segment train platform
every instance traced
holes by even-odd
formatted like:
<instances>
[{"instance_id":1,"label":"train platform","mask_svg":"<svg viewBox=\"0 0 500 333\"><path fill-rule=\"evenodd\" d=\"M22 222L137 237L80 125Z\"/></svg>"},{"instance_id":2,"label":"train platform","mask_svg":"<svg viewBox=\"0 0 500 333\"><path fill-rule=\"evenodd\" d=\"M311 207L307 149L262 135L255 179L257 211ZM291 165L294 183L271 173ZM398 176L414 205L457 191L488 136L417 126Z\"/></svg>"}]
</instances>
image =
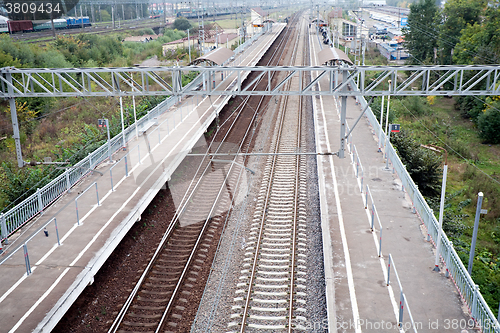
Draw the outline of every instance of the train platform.
<instances>
[{"instance_id":1,"label":"train platform","mask_svg":"<svg viewBox=\"0 0 500 333\"><path fill-rule=\"evenodd\" d=\"M230 96L192 97L185 99L162 115L148 130L127 143L124 150L112 155L113 163L106 162L97 166L92 173L48 208L37 218L11 237L0 258L0 312L1 332L48 332L54 327L85 288L92 283L94 276L130 229L140 219L141 215L190 150L195 146L215 117L228 101ZM285 24L274 24L272 29L261 36L247 48L241 57L236 57L233 64L254 67L284 28ZM220 86L233 90L231 83L236 77L228 76ZM218 85L222 78L216 78Z\"/></svg>"},{"instance_id":2,"label":"train platform","mask_svg":"<svg viewBox=\"0 0 500 333\"><path fill-rule=\"evenodd\" d=\"M378 138L366 117L362 117L352 133L352 139L343 159L331 156L318 156L318 168L324 248L325 273L327 289L328 327L322 323L309 323L311 327L320 327L331 332L415 332L441 332L472 332L474 325L452 280L446 277L443 270L437 272L433 271L435 254L433 245L427 241L425 229L417 214L413 213L412 204L391 166L387 171L383 153L378 151ZM338 151L340 144L340 132L339 101L333 97L313 98L317 151ZM354 98L348 97L347 102L347 124L352 127L362 110ZM314 66L321 46L315 34L311 33L311 58ZM374 227L372 232L372 202L376 207ZM407 302L400 303L401 287ZM392 260L390 264L390 282L388 286L389 254ZM327 80L320 80L319 85L328 85ZM370 190L366 196L366 184ZM400 318L400 306L404 311ZM402 327L398 327L398 322L402 322ZM353 159L354 148L357 152Z\"/></svg>"}]
</instances>

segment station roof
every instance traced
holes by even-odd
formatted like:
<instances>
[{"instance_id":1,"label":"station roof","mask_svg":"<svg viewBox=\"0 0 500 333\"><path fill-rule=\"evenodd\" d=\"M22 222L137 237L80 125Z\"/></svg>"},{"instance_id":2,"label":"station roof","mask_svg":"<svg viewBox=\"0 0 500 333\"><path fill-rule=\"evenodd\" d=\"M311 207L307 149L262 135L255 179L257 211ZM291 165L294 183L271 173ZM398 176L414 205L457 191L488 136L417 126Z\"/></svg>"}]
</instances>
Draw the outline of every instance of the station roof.
<instances>
[{"instance_id":1,"label":"station roof","mask_svg":"<svg viewBox=\"0 0 500 333\"><path fill-rule=\"evenodd\" d=\"M213 66L217 65L221 65L226 61L232 56L234 55L234 52L227 48L222 47L214 50L205 55L194 60L189 64L192 65L197 65L206 62Z\"/></svg>"},{"instance_id":2,"label":"station roof","mask_svg":"<svg viewBox=\"0 0 500 333\"><path fill-rule=\"evenodd\" d=\"M258 14L258 15L262 17L266 17L268 14L267 12L263 10L259 7L253 7L255 8L251 8L251 10Z\"/></svg>"},{"instance_id":3,"label":"station roof","mask_svg":"<svg viewBox=\"0 0 500 333\"><path fill-rule=\"evenodd\" d=\"M327 48L325 48L318 53L319 64L323 64L327 63L331 61L340 61L345 62L351 65L353 65L352 61L349 58L343 51L337 48L331 47Z\"/></svg>"}]
</instances>

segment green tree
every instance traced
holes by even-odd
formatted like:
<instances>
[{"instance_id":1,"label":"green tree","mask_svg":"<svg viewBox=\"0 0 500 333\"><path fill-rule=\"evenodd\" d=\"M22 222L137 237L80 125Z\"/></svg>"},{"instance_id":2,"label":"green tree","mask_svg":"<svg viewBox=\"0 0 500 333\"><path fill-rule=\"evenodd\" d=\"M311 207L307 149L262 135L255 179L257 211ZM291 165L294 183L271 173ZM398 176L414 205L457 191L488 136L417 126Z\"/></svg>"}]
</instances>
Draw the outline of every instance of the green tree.
<instances>
[{"instance_id":1,"label":"green tree","mask_svg":"<svg viewBox=\"0 0 500 333\"><path fill-rule=\"evenodd\" d=\"M100 15L101 18L102 16L102 21L105 22L111 21L112 19L112 18L108 11L106 10L101 10Z\"/></svg>"},{"instance_id":2,"label":"green tree","mask_svg":"<svg viewBox=\"0 0 500 333\"><path fill-rule=\"evenodd\" d=\"M173 28L179 30L186 30L191 28L192 27L191 23L185 18L181 17L175 20L173 24Z\"/></svg>"},{"instance_id":3,"label":"green tree","mask_svg":"<svg viewBox=\"0 0 500 333\"><path fill-rule=\"evenodd\" d=\"M459 43L455 46L453 58L454 62L458 64L496 64L500 62L500 29L497 28L500 26L500 8L487 7L484 14L482 22L477 22L473 24L469 24L462 32Z\"/></svg>"},{"instance_id":4,"label":"green tree","mask_svg":"<svg viewBox=\"0 0 500 333\"><path fill-rule=\"evenodd\" d=\"M408 25L402 29L405 38L404 45L408 50L411 56L407 59L410 64L433 63L434 55L434 50L437 46L437 39L438 31L433 28L436 24L437 15L438 9L435 3L435 0L421 0L418 2L410 5L410 12L408 16Z\"/></svg>"},{"instance_id":5,"label":"green tree","mask_svg":"<svg viewBox=\"0 0 500 333\"><path fill-rule=\"evenodd\" d=\"M467 0L447 0L441 15L442 24L439 27L439 35L438 44L440 52L440 64L452 64L452 50L460 40L461 35L461 31L467 27L467 25L472 25L480 20L480 14L485 5L483 0L475 0L471 1Z\"/></svg>"}]
</instances>

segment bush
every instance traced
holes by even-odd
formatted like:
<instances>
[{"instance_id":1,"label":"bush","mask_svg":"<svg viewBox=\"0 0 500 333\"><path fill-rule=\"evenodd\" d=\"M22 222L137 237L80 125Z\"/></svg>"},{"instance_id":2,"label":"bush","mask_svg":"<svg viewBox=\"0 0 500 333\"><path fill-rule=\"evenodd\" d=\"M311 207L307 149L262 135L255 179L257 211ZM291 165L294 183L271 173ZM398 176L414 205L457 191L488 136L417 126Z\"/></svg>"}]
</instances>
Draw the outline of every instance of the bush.
<instances>
[{"instance_id":1,"label":"bush","mask_svg":"<svg viewBox=\"0 0 500 333\"><path fill-rule=\"evenodd\" d=\"M439 195L441 188L441 177L442 171L440 167L441 159L439 155L427 149L420 147L420 144L413 139L408 131L402 129L401 132L395 134L391 139L391 141L394 145L403 164L423 195L431 197Z\"/></svg>"},{"instance_id":2,"label":"bush","mask_svg":"<svg viewBox=\"0 0 500 333\"><path fill-rule=\"evenodd\" d=\"M181 17L175 20L173 24L173 28L179 30L186 30L191 28L192 27L191 23L185 18Z\"/></svg>"},{"instance_id":3,"label":"bush","mask_svg":"<svg viewBox=\"0 0 500 333\"><path fill-rule=\"evenodd\" d=\"M459 111L462 117L466 119L470 119L476 123L478 117L481 113L484 108L484 101L479 98L481 97L471 96L461 96L456 99L455 106L455 110Z\"/></svg>"},{"instance_id":4,"label":"bush","mask_svg":"<svg viewBox=\"0 0 500 333\"><path fill-rule=\"evenodd\" d=\"M500 143L500 110L491 108L484 112L479 115L477 120L479 131L479 136L485 143L489 143L496 144Z\"/></svg>"}]
</instances>

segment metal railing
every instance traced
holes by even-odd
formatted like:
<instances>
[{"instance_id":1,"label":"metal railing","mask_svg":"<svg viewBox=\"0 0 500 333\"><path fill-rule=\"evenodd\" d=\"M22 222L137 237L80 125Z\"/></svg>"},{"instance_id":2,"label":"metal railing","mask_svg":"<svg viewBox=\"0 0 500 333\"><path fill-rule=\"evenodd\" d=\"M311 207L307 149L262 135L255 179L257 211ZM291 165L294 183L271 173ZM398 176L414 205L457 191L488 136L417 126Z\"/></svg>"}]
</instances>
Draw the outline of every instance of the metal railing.
<instances>
[{"instance_id":1,"label":"metal railing","mask_svg":"<svg viewBox=\"0 0 500 333\"><path fill-rule=\"evenodd\" d=\"M467 305L472 317L476 322L477 326L484 332L488 333L493 332L500 333L500 324L485 301L476 285L469 274L445 233L443 231L441 240L440 253L442 259L446 267L446 275L452 277L462 298ZM430 238L437 241L438 231L438 221L414 182L404 166L391 143L386 147L387 156L391 162L395 171L398 175L413 204L414 211L419 214L426 228ZM381 132L382 129L369 106L365 114L376 133L381 133L381 138L385 142L385 134ZM360 97L359 101L362 108L366 107L367 103L364 97ZM354 85L352 89L358 89Z\"/></svg>"}]
</instances>

